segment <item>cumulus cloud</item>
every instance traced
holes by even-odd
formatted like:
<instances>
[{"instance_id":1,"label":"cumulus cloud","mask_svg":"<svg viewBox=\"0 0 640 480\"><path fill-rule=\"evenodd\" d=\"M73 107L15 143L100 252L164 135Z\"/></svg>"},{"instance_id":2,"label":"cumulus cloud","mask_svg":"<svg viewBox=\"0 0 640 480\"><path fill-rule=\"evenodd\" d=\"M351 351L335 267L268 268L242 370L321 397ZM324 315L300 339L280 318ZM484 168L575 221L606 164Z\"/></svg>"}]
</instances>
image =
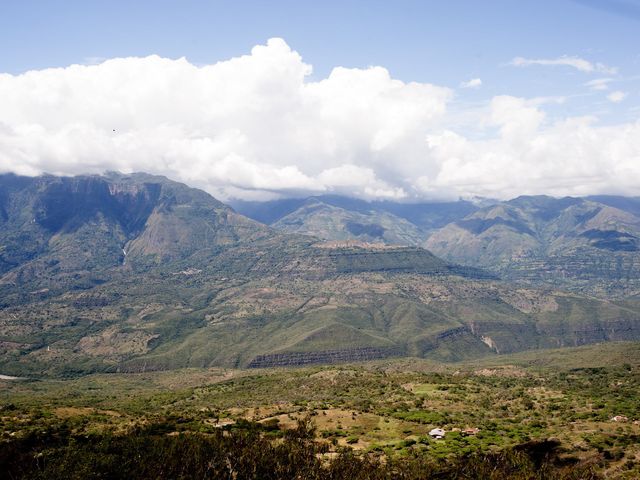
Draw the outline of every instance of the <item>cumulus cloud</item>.
<instances>
[{"instance_id":1,"label":"cumulus cloud","mask_svg":"<svg viewBox=\"0 0 640 480\"><path fill-rule=\"evenodd\" d=\"M582 72L589 73L617 74L617 68L607 66L601 63L593 63L580 57L572 56L562 56L554 59L529 59L521 57L514 58L510 63L512 66L525 67L536 65L543 66L568 66L576 69Z\"/></svg>"},{"instance_id":2,"label":"cumulus cloud","mask_svg":"<svg viewBox=\"0 0 640 480\"><path fill-rule=\"evenodd\" d=\"M461 82L460 87L463 88L479 88L482 84L482 80L479 78L474 78L467 81Z\"/></svg>"},{"instance_id":3,"label":"cumulus cloud","mask_svg":"<svg viewBox=\"0 0 640 480\"><path fill-rule=\"evenodd\" d=\"M640 194L640 122L603 127L590 117L551 119L544 113L546 105L563 100L555 97L521 98L503 95L490 99L479 114L477 130L472 137L450 127L448 106L454 96L451 88L395 79L382 66L363 69L336 67L327 78L311 80L312 67L281 39L272 39L245 55L211 65L195 66L186 60L157 57L110 59L95 65L81 65L27 72L20 75L0 74L0 171L31 175L47 172L57 174L100 173L107 170L142 171L165 175L205 189L223 199L231 197L251 198L314 193L340 193L364 198L413 199L482 195L503 198L525 193L574 194L613 192Z\"/></svg>"},{"instance_id":4,"label":"cumulus cloud","mask_svg":"<svg viewBox=\"0 0 640 480\"><path fill-rule=\"evenodd\" d=\"M252 49L251 54L202 67L195 66L183 58L175 60L157 57L111 59L96 65L82 65L28 72L19 76L0 75L0 170L29 174L44 172L67 174L113 170L140 170L169 175L225 196L226 191L258 190L283 192L350 190L354 195L403 196L402 189L376 177L396 158L416 156L412 147L445 112L452 90L424 83L406 83L392 78L382 66L365 69L335 68L328 77L316 82L307 80L313 69L281 39L273 39ZM367 169L365 177L341 177L335 173L351 165Z\"/></svg>"},{"instance_id":5,"label":"cumulus cloud","mask_svg":"<svg viewBox=\"0 0 640 480\"><path fill-rule=\"evenodd\" d=\"M506 96L494 98L489 109L489 115L500 131L497 136L481 140L471 140L450 130L429 135L428 142L431 157L440 165L439 174L422 187L434 191L454 189L460 193L491 196L497 191L503 199L523 194L578 195L605 193L637 194L640 190L637 186L640 181L640 122L616 126L597 127L593 117L575 117L547 123L543 113L522 99Z\"/></svg>"},{"instance_id":6,"label":"cumulus cloud","mask_svg":"<svg viewBox=\"0 0 640 480\"><path fill-rule=\"evenodd\" d=\"M612 102L615 103L619 103L623 100L624 100L627 95L628 94L622 91L614 91L607 95L607 99Z\"/></svg>"}]
</instances>

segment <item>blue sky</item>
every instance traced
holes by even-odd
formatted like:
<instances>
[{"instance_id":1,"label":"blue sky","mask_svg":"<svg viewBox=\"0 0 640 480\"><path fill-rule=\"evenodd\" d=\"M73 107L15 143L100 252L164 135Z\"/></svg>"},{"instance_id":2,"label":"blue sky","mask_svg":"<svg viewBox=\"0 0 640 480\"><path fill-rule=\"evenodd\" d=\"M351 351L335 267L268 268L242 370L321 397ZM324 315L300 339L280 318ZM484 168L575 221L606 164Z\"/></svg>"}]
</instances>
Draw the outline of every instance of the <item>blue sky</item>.
<instances>
[{"instance_id":1,"label":"blue sky","mask_svg":"<svg viewBox=\"0 0 640 480\"><path fill-rule=\"evenodd\" d=\"M574 1L570 0L538 1L379 1L192 1L143 0L135 1L24 0L3 2L0 8L0 71L11 73L83 62L89 59L156 54L173 58L185 56L194 63L208 63L240 55L271 37L282 37L314 67L317 76L326 76L335 65L358 67L383 64L396 78L452 85L464 78L482 76L495 92L508 89L514 95L529 95L541 88L553 94L580 81L576 72L550 72L516 71L501 67L515 57L553 58L563 55L576 56L618 67L623 76L640 75L640 2L631 0Z\"/></svg>"},{"instance_id":2,"label":"blue sky","mask_svg":"<svg viewBox=\"0 0 640 480\"><path fill-rule=\"evenodd\" d=\"M185 57L193 66L203 66L249 54L254 46L265 44L269 38L280 37L314 69L305 82L318 82L327 78L336 66L364 70L371 66L383 66L392 78L407 83L431 84L452 90L439 128L451 129L471 140L490 137L501 129L500 122L490 126L476 120L497 96L524 98L544 114L546 123L590 115L599 127L634 124L640 116L640 0L471 1L250 1L76 1L4 1L0 5L0 71L18 79L26 71L80 64L90 64L121 57L145 57L153 54L170 59ZM355 155L347 164L357 164ZM468 89L463 84L475 79Z\"/></svg>"}]
</instances>

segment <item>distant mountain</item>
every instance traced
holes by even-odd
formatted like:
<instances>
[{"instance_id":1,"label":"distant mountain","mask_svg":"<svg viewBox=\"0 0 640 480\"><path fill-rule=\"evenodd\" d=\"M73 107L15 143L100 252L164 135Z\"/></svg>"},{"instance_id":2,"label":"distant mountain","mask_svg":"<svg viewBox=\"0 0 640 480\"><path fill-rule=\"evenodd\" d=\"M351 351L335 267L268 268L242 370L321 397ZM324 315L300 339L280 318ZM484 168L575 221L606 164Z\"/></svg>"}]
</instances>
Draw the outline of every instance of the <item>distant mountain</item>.
<instances>
[{"instance_id":1,"label":"distant mountain","mask_svg":"<svg viewBox=\"0 0 640 480\"><path fill-rule=\"evenodd\" d=\"M312 197L292 199L286 199L262 202L234 200L229 203L236 211L250 218L269 225L273 225L284 217L291 214L302 207L306 202L314 200L329 206L336 207L349 212L358 213L372 217L378 214L388 213L412 223L416 227L425 232L445 226L449 223L462 218L478 210L480 206L470 201L414 203L404 203L388 201L366 201L347 197L332 195L324 195Z\"/></svg>"},{"instance_id":2,"label":"distant mountain","mask_svg":"<svg viewBox=\"0 0 640 480\"><path fill-rule=\"evenodd\" d=\"M585 199L622 210L630 213L636 216L640 217L640 197L626 197L607 195L599 195L597 196L591 196L585 197Z\"/></svg>"},{"instance_id":3,"label":"distant mountain","mask_svg":"<svg viewBox=\"0 0 640 480\"><path fill-rule=\"evenodd\" d=\"M560 287L603 296L627 296L640 294L640 203L638 199L618 197L557 198L539 196L535 197L521 197L484 208L433 233L423 245L447 260L489 269L507 278L549 283Z\"/></svg>"},{"instance_id":4,"label":"distant mountain","mask_svg":"<svg viewBox=\"0 0 640 480\"><path fill-rule=\"evenodd\" d=\"M0 373L19 375L71 375L96 371L138 371L196 366L261 367L349 361L408 355L447 360L470 358L535 348L640 338L640 300L604 301L546 289L518 287L499 281L483 270L451 264L422 248L357 241L324 241L313 237L281 232L242 216L204 192L163 178L143 174L97 176L24 178L11 175L0 175ZM625 235L597 237L598 225L615 225L616 232L636 231L632 213L592 213L587 209L582 214L595 224L576 231L591 248L630 253ZM483 218L524 235L520 210L534 208L514 205L508 214L484 214ZM320 205L320 210L334 208L360 225L384 215L350 211L343 207ZM379 238L364 227L364 240ZM483 226L463 224L480 232Z\"/></svg>"},{"instance_id":5,"label":"distant mountain","mask_svg":"<svg viewBox=\"0 0 640 480\"><path fill-rule=\"evenodd\" d=\"M329 240L357 240L374 243L379 242L394 245L421 245L426 234L413 224L406 220L384 211L354 211L326 204L315 198L310 198L296 210L281 218L271 226L284 232L310 235Z\"/></svg>"},{"instance_id":6,"label":"distant mountain","mask_svg":"<svg viewBox=\"0 0 640 480\"><path fill-rule=\"evenodd\" d=\"M465 201L449 202L419 203L412 204L387 201L368 201L333 195L324 195L305 198L289 199L262 202L234 200L230 203L237 211L257 221L267 224L280 231L310 235L329 240L358 240L368 242L380 242L392 245L421 245L431 232L480 209L478 202Z\"/></svg>"},{"instance_id":7,"label":"distant mountain","mask_svg":"<svg viewBox=\"0 0 640 480\"><path fill-rule=\"evenodd\" d=\"M582 198L556 198L545 196L524 196L505 202L480 198L457 202L408 204L389 202L372 202L336 196L324 196L268 202L240 202L238 208L282 231L314 235L329 240L358 240L396 245L421 245L450 262L487 269L506 279L551 286L605 298L623 298L640 295L640 261L638 224L640 217L640 198L601 195Z\"/></svg>"}]
</instances>

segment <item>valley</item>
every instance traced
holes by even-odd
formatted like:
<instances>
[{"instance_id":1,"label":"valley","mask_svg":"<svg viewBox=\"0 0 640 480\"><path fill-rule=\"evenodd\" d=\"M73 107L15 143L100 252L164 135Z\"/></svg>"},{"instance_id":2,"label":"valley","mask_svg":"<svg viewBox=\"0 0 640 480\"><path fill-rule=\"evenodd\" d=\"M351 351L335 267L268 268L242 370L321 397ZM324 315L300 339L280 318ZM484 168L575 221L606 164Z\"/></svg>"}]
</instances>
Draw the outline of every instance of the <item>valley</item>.
<instances>
[{"instance_id":1,"label":"valley","mask_svg":"<svg viewBox=\"0 0 640 480\"><path fill-rule=\"evenodd\" d=\"M242 370L215 368L122 374L97 374L64 380L24 380L4 383L0 396L1 441L30 437L37 442L37 432L48 431L51 438L46 445L31 444L21 455L29 472L29 455L43 455L50 459L48 468L82 468L82 459L64 451L67 438L105 438L112 434L112 444L137 428L149 447L169 433L174 440L216 437L222 431L232 438L258 433L271 442L286 441L304 426L307 437L324 458L349 463L361 458L378 459L384 457L393 468L390 472L375 463L353 466L364 470L360 478L393 478L401 469L408 478L422 478L426 471L444 478L454 478L458 459L468 457L469 467L480 473L482 462L490 462L498 478L524 478L543 467L546 478L637 478L639 465L640 411L634 397L640 385L640 360L638 343L623 342L510 355L468 362L446 363L424 360L379 360L374 362L289 369ZM433 439L428 433L436 427L445 430L444 439ZM10 458L0 457L6 469L21 468ZM506 466L486 456L500 452L505 456ZM92 444L82 441L82 450L90 459ZM99 470L109 472L109 462L100 462ZM543 449L545 460L536 459L536 449ZM185 452L185 465L192 465L191 453ZM216 468L228 470L223 458ZM250 458L255 455L249 447L243 454ZM350 461L347 451L359 454Z\"/></svg>"},{"instance_id":2,"label":"valley","mask_svg":"<svg viewBox=\"0 0 640 480\"><path fill-rule=\"evenodd\" d=\"M322 1L66 1L2 1L0 11L0 480L640 480L640 57L638 53L639 0L531 2Z\"/></svg>"},{"instance_id":3,"label":"valley","mask_svg":"<svg viewBox=\"0 0 640 480\"><path fill-rule=\"evenodd\" d=\"M296 365L408 356L453 361L534 349L573 346L606 341L640 339L640 301L632 297L603 299L560 291L552 285L515 285L502 281L497 271L448 262L419 247L346 240L323 241L307 235L282 233L238 214L205 193L157 176L112 174L106 177L36 178L3 177L4 219L2 262L6 271L0 279L3 306L0 310L0 367L6 374L20 376L40 371L45 375L69 375L102 371L139 371L216 366L232 368Z\"/></svg>"},{"instance_id":4,"label":"valley","mask_svg":"<svg viewBox=\"0 0 640 480\"><path fill-rule=\"evenodd\" d=\"M365 225L382 218L376 213L351 212L313 199L267 226L242 215L203 192L161 177L112 173L104 176L56 177L0 177L2 205L0 304L1 437L8 453L12 447L25 452L24 465L49 476L47 468L78 469L100 449L144 444L172 458L163 448L230 448L225 442L244 442L246 458L256 469L254 444L266 450L306 439L301 454L328 460L307 465L321 477L340 465L384 478L428 472L453 479L457 470L505 469L526 475L542 465L550 478L635 478L640 414L633 399L639 385L640 298L632 294L633 275L611 280L610 262L634 262L635 215L577 200L561 207L549 200L559 214L541 220L540 207L527 217L522 206L489 205L450 223L454 208L449 204L433 211L431 230L386 212L380 230ZM552 251L583 263L597 254L602 268L579 274L550 260ZM68 446L88 437L80 458ZM0 459L8 470L21 471L10 455ZM33 461L41 454L52 459L42 471ZM445 439L434 439L428 433L442 427ZM612 291L601 290L598 282L610 282ZM533 242L525 256L521 243ZM523 260L514 266L516 250ZM536 454L545 450L543 465ZM273 453L279 463L288 457Z\"/></svg>"}]
</instances>

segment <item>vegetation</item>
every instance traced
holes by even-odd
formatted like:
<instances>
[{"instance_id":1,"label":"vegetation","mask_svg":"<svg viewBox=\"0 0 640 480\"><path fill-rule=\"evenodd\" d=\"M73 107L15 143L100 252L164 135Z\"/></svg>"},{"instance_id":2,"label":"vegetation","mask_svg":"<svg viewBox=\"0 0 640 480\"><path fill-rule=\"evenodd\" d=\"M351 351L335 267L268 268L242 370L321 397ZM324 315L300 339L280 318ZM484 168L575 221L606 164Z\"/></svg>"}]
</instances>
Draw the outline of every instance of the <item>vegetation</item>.
<instances>
[{"instance_id":1,"label":"vegetation","mask_svg":"<svg viewBox=\"0 0 640 480\"><path fill-rule=\"evenodd\" d=\"M100 372L139 372L190 367L217 367L235 368L300 365L409 356L445 361L458 361L531 349L640 338L640 300L606 301L543 289L516 286L499 281L476 269L451 265L419 247L387 247L321 242L311 237L279 233L238 214L204 192L163 178L144 174L95 176L22 178L11 175L0 175L0 275L0 373L19 376L64 377Z\"/></svg>"},{"instance_id":2,"label":"vegetation","mask_svg":"<svg viewBox=\"0 0 640 480\"><path fill-rule=\"evenodd\" d=\"M640 381L640 350L637 344L623 343L504 356L495 364L485 360L447 365L417 359L384 361L353 365L284 370L235 371L222 369L91 375L70 380L5 381L0 398L0 462L14 478L75 478L144 478L228 478L232 471L240 478L601 478L631 479L640 476L640 408L636 399ZM427 434L435 426L446 430L445 439L435 440Z\"/></svg>"},{"instance_id":3,"label":"vegetation","mask_svg":"<svg viewBox=\"0 0 640 480\"><path fill-rule=\"evenodd\" d=\"M476 269L450 265L422 248L322 242L308 236L281 234L241 216L203 192L152 175L110 175L69 178L0 176L0 373L25 379L0 378L0 474L12 478L575 478L639 478L640 435L640 355L637 343L597 344L608 340L640 340L640 299L613 301L503 283ZM592 232L580 239L611 249L617 236ZM376 234L358 217L351 229ZM465 226L480 233L488 224L475 221ZM544 348L585 344L592 346L549 351ZM444 439L429 435L434 428L445 429ZM636 254L625 246L622 255ZM257 368L287 366L292 369Z\"/></svg>"},{"instance_id":4,"label":"vegetation","mask_svg":"<svg viewBox=\"0 0 640 480\"><path fill-rule=\"evenodd\" d=\"M371 455L356 455L344 448L332 457L326 457L328 445L313 440L314 430L306 421L300 421L295 429L287 431L278 439L268 436L257 424L247 424L240 428L208 433L182 433L166 435L180 426L168 422L156 423L134 428L124 434L100 433L82 436L71 433L65 425L39 432L5 443L0 451L0 468L7 478L60 479L85 479L102 478L125 479L224 479L285 479L289 478L350 480L355 479L423 479L428 478L489 479L594 479L599 478L592 466L574 464L558 457L556 442L534 442L498 453L469 455L440 461L417 455L383 462Z\"/></svg>"}]
</instances>

